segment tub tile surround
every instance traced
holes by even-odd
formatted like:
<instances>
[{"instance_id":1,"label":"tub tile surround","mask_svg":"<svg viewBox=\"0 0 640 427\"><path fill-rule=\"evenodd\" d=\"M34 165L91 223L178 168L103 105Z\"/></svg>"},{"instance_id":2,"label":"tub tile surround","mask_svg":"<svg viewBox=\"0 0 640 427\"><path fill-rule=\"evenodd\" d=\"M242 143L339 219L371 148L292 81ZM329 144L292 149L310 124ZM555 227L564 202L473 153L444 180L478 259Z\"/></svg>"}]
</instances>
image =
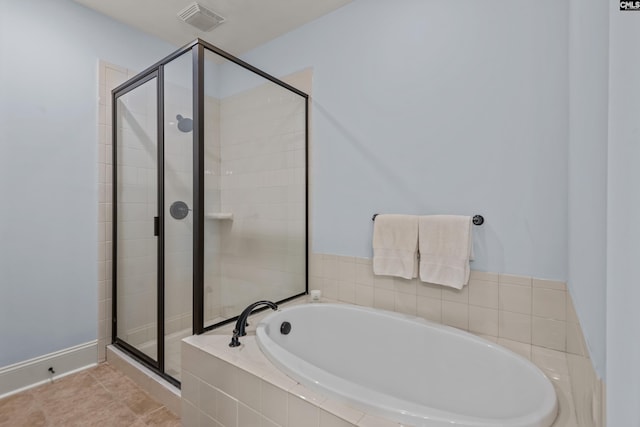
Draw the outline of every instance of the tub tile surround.
<instances>
[{"instance_id":1,"label":"tub tile surround","mask_svg":"<svg viewBox=\"0 0 640 427\"><path fill-rule=\"evenodd\" d=\"M326 398L291 379L270 363L262 354L252 332L242 339L242 346L235 349L229 348L230 331L190 337L183 341L182 355L183 359L182 421L184 427L204 425L219 426L306 426L339 427L346 426L383 427L398 426L393 422L369 415L335 400Z\"/></svg>"},{"instance_id":2,"label":"tub tile surround","mask_svg":"<svg viewBox=\"0 0 640 427\"><path fill-rule=\"evenodd\" d=\"M309 289L320 289L326 298L414 315L471 332L504 346L536 362L556 359L541 358L540 354L546 351L562 360L566 368L561 373L555 368L541 367L553 382L559 392L576 410L571 420L580 426L593 427L604 426L604 386L595 373L572 301L564 282L509 274L471 271L470 284L459 290L413 280L373 275L371 259L312 253L309 259ZM351 286L355 286L355 300L349 298Z\"/></svg>"},{"instance_id":3,"label":"tub tile surround","mask_svg":"<svg viewBox=\"0 0 640 427\"><path fill-rule=\"evenodd\" d=\"M510 349L535 363L549 377L556 390L560 411L552 427L604 427L604 387L595 375L572 303L564 283L527 277L492 273L472 272L470 285L458 291L417 281L373 276L370 259L314 254L309 257L310 289L321 289L325 302L344 302L376 307L419 316L467 330ZM283 374L264 357L258 347L252 330L242 340L243 346L237 349L228 348L232 325L211 334L191 337L183 341L183 386L182 403L183 425L241 426L248 425L275 426L398 426L397 423L365 413L335 400L321 396ZM269 313L265 312L255 316L253 323ZM305 303L302 298L287 304Z\"/></svg>"},{"instance_id":4,"label":"tub tile surround","mask_svg":"<svg viewBox=\"0 0 640 427\"><path fill-rule=\"evenodd\" d=\"M334 399L324 397L291 379L268 361L257 345L253 327L241 341L243 345L237 348L228 347L233 324L209 334L189 337L182 344L183 371L182 408L182 422L185 427L202 425L221 426L276 426L297 427L301 426L326 427L341 426L384 427L399 427L398 423L363 412ZM533 362L545 372L555 387L559 403L559 414L552 427L578 427L596 425L578 422L575 405L567 353L494 336L480 335L484 338L504 346L522 355ZM251 317L254 325L270 312L263 312ZM306 303L305 297L285 304L285 306ZM330 300L323 296L324 302L340 302Z\"/></svg>"},{"instance_id":5,"label":"tub tile surround","mask_svg":"<svg viewBox=\"0 0 640 427\"><path fill-rule=\"evenodd\" d=\"M310 259L310 289L320 289L325 297L336 300L424 317L430 320L479 334L488 335L587 357L587 353L579 324L564 282L511 275L472 271L469 284L460 290L422 282L417 279L410 280L385 276L373 276L371 259L319 254L311 254Z\"/></svg>"}]
</instances>

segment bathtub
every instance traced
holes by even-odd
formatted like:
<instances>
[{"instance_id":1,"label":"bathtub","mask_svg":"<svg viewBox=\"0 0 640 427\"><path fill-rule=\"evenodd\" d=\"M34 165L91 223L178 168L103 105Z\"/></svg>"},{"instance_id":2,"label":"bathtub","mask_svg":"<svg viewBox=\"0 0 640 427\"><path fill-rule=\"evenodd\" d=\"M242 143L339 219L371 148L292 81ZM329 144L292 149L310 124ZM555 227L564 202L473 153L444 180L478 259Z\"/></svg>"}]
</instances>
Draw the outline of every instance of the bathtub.
<instances>
[{"instance_id":1,"label":"bathtub","mask_svg":"<svg viewBox=\"0 0 640 427\"><path fill-rule=\"evenodd\" d=\"M549 427L557 415L557 400L553 386L544 374L528 360L500 346L460 330L402 314L345 304L314 303L289 307L266 316L256 327L258 346L271 362L293 379L324 396L338 400L364 411L407 425L417 426L530 427Z\"/></svg>"}]
</instances>

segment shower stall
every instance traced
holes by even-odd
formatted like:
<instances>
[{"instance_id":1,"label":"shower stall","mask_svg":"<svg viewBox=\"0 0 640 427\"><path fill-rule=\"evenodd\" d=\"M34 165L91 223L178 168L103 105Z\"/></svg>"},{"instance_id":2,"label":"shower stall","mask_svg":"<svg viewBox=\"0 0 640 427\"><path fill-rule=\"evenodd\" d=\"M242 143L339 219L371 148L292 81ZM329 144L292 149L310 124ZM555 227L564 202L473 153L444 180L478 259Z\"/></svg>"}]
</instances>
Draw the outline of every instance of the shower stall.
<instances>
[{"instance_id":1,"label":"shower stall","mask_svg":"<svg viewBox=\"0 0 640 427\"><path fill-rule=\"evenodd\" d=\"M307 293L308 203L307 189L308 95L286 83L201 40L196 40L112 90L113 140L113 343L178 386L180 379L180 340L186 336L198 334L235 320L245 305L263 299L281 302Z\"/></svg>"}]
</instances>

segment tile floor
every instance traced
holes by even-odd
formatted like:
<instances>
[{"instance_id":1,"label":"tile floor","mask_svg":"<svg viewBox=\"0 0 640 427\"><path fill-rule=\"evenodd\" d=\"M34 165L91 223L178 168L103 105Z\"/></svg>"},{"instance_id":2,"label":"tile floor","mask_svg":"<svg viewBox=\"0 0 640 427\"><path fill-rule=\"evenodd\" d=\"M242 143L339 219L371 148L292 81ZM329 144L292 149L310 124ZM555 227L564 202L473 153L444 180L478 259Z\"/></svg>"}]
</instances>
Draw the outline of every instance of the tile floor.
<instances>
[{"instance_id":1,"label":"tile floor","mask_svg":"<svg viewBox=\"0 0 640 427\"><path fill-rule=\"evenodd\" d=\"M152 398L127 377L105 362L96 367L14 395L0 401L0 427L38 427L105 426L122 427L126 426L139 427L149 426L180 427L180 419L166 408Z\"/></svg>"}]
</instances>

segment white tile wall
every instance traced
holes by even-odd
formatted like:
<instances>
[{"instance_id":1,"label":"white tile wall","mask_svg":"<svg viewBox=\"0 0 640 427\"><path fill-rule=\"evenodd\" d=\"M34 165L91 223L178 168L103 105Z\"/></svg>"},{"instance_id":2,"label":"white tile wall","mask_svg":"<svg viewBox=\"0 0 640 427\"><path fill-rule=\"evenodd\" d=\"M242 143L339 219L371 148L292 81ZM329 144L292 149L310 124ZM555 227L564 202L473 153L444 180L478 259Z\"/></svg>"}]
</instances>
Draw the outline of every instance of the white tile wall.
<instances>
[{"instance_id":1,"label":"white tile wall","mask_svg":"<svg viewBox=\"0 0 640 427\"><path fill-rule=\"evenodd\" d=\"M469 329L469 323L468 304L461 302L456 302L448 301L443 299L442 304L442 323L446 325L452 326L460 329L467 330Z\"/></svg>"},{"instance_id":2,"label":"white tile wall","mask_svg":"<svg viewBox=\"0 0 640 427\"><path fill-rule=\"evenodd\" d=\"M106 360L106 346L111 342L112 292L111 265L112 251L111 229L112 211L112 143L111 109L112 105L110 91L133 75L132 71L99 60L98 67L98 105L98 165L98 177L98 257L97 261L98 277L98 362Z\"/></svg>"},{"instance_id":3,"label":"white tile wall","mask_svg":"<svg viewBox=\"0 0 640 427\"><path fill-rule=\"evenodd\" d=\"M204 274L205 288L204 292L205 325L215 324L222 315L222 294L220 254L221 236L224 229L230 227L231 223L227 219L223 221L205 217L205 259ZM221 179L220 146L220 103L218 99L212 96L205 96L205 114L207 118L205 125L205 214L222 213L220 186Z\"/></svg>"},{"instance_id":4,"label":"white tile wall","mask_svg":"<svg viewBox=\"0 0 640 427\"><path fill-rule=\"evenodd\" d=\"M530 315L523 314L506 311L499 311L499 337L505 338L526 343L531 343L531 326L532 320Z\"/></svg>"}]
</instances>

